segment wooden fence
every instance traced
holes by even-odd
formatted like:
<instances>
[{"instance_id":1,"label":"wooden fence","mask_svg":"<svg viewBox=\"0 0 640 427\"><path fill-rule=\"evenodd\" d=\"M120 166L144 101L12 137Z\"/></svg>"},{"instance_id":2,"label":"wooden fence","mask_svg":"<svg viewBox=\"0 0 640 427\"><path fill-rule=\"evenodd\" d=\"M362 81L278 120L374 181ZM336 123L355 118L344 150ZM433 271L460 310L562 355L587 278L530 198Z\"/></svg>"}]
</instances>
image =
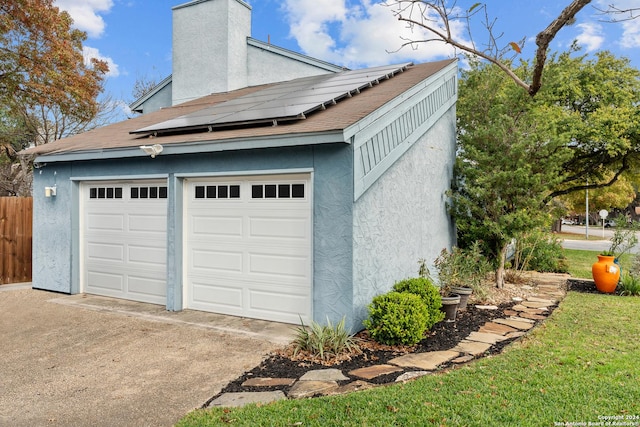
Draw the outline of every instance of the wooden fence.
<instances>
[{"instance_id":1,"label":"wooden fence","mask_svg":"<svg viewBox=\"0 0 640 427\"><path fill-rule=\"evenodd\" d=\"M32 275L32 224L33 202L31 197L0 197L0 284L27 282L31 281Z\"/></svg>"}]
</instances>

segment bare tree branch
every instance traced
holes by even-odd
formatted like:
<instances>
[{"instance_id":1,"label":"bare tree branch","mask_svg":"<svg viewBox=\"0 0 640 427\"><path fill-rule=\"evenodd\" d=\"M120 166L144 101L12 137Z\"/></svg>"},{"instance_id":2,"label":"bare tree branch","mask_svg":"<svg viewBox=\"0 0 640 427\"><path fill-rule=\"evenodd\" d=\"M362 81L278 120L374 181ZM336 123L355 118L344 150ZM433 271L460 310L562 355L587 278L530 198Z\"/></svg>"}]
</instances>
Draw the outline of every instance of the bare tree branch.
<instances>
[{"instance_id":1,"label":"bare tree branch","mask_svg":"<svg viewBox=\"0 0 640 427\"><path fill-rule=\"evenodd\" d=\"M470 9L456 16L456 1L451 7L447 7L445 0L397 0L392 2L385 3L386 6L398 6L393 12L397 19L408 23L410 27L417 26L423 28L436 36L441 41L469 54L486 60L493 64L503 71L519 86L533 96L540 90L542 83L542 77L550 43L561 29L568 24L573 22L577 13L585 7L592 0L573 0L548 27L539 33L536 37L536 43L537 47L532 80L530 84L525 81L515 74L504 57L504 53L509 50L509 46L518 52L523 45L524 39L518 43L511 42L504 48L500 48L497 43L502 35L496 36L494 32L495 19L490 21L485 4L475 3ZM473 40L469 23L472 17L483 10L485 16L483 24L488 34L486 49L482 50L477 47ZM470 39L470 46L454 38L451 29L452 20L463 20L467 22L467 29ZM404 42L401 47L413 46L426 40L413 40ZM436 19L430 16L434 15Z\"/></svg>"},{"instance_id":2,"label":"bare tree branch","mask_svg":"<svg viewBox=\"0 0 640 427\"><path fill-rule=\"evenodd\" d=\"M533 71L533 76L531 85L528 91L532 97L540 90L542 82L542 76L547 56L548 47L550 43L556 35L567 23L572 22L579 11L592 1L590 0L573 0L571 4L565 8L557 18L544 30L539 33L536 37L536 45L538 46L535 57L535 63Z\"/></svg>"},{"instance_id":3,"label":"bare tree branch","mask_svg":"<svg viewBox=\"0 0 640 427\"><path fill-rule=\"evenodd\" d=\"M602 22L615 23L619 22L632 20L640 17L640 7L634 8L623 9L619 8L612 4L610 4L607 9L602 9L594 6L595 9L599 11L601 15L608 15L610 19L605 19L601 20ZM621 15L625 15L626 16L617 17Z\"/></svg>"}]
</instances>

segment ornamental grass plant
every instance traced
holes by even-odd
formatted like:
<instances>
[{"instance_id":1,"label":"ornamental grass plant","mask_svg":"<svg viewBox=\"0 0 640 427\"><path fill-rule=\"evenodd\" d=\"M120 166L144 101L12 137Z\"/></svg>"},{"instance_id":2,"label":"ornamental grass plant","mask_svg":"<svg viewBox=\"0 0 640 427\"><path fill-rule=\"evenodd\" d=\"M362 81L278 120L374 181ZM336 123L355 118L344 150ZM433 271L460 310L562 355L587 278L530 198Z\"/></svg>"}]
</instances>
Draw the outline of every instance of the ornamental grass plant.
<instances>
[{"instance_id":1,"label":"ornamental grass plant","mask_svg":"<svg viewBox=\"0 0 640 427\"><path fill-rule=\"evenodd\" d=\"M295 329L295 337L292 344L294 357L301 352L306 352L311 356L323 360L327 360L338 357L344 354L357 354L361 353L357 338L348 332L345 327L345 318L343 317L340 322L334 325L328 318L326 326L312 321L308 328L301 320L301 325Z\"/></svg>"}]
</instances>

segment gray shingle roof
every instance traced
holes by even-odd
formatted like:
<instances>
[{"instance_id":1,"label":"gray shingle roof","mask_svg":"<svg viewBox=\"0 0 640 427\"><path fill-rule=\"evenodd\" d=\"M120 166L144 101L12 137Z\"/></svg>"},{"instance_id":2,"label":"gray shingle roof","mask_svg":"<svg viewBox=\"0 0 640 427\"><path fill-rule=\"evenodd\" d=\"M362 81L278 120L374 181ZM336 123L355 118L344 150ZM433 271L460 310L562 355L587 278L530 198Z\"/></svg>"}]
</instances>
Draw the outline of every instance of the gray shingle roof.
<instances>
[{"instance_id":1,"label":"gray shingle roof","mask_svg":"<svg viewBox=\"0 0 640 427\"><path fill-rule=\"evenodd\" d=\"M22 153L40 155L107 150L137 147L141 145L158 143L163 145L187 143L207 143L283 135L300 134L311 134L341 131L354 124L409 89L451 64L455 59L412 65L408 70L363 91L358 95L340 102L336 105L310 115L306 119L273 126L236 128L194 133L164 135L152 138L133 134L129 132L148 126L194 112L209 106L251 93L273 85L266 85L246 88L226 93L214 94L128 120L99 128L50 143L26 150Z\"/></svg>"}]
</instances>

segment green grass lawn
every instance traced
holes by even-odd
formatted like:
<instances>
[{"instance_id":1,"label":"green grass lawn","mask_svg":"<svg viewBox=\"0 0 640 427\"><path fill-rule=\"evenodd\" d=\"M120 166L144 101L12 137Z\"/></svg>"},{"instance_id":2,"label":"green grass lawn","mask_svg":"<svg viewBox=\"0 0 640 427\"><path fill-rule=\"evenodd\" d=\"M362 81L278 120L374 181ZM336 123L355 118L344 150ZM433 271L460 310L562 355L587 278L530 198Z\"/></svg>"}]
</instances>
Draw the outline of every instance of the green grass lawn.
<instances>
[{"instance_id":1,"label":"green grass lawn","mask_svg":"<svg viewBox=\"0 0 640 427\"><path fill-rule=\"evenodd\" d=\"M277 402L269 405L195 411L179 422L178 426L426 426L551 426L604 421L603 417L621 416L622 420L640 425L640 418L640 351L637 338L640 334L640 298L578 293L570 292L560 306L547 320L524 338L508 347L498 356L485 358L456 369L427 376L405 384L383 387L342 396Z\"/></svg>"},{"instance_id":2,"label":"green grass lawn","mask_svg":"<svg viewBox=\"0 0 640 427\"><path fill-rule=\"evenodd\" d=\"M609 238L604 238L598 235L590 234L588 240L586 237L584 233L581 234L562 232L558 233L554 233L554 237L561 239L574 240L587 240L593 241L602 240L609 240Z\"/></svg>"}]
</instances>

